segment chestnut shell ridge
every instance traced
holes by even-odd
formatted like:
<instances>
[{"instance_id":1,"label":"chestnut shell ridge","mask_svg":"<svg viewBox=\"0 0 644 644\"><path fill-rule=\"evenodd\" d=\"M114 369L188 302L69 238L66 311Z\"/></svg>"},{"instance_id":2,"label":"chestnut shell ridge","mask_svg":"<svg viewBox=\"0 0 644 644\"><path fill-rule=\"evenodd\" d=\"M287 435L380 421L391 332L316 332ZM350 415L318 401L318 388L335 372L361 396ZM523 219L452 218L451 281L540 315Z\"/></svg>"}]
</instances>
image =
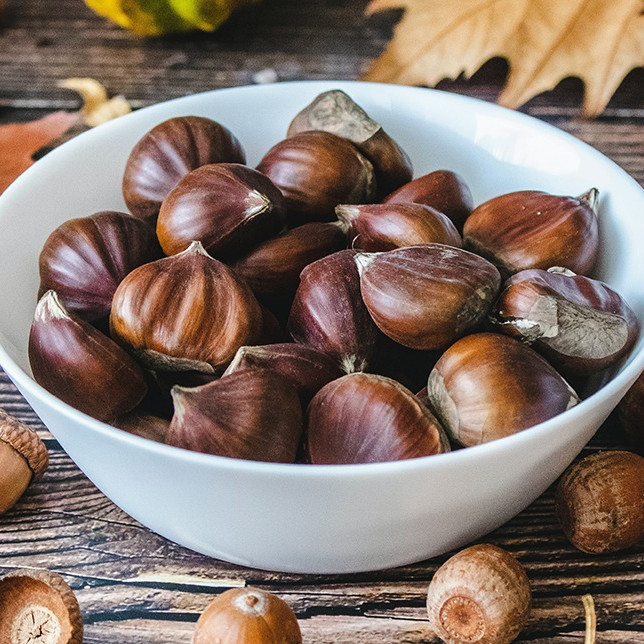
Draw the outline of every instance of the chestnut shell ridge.
<instances>
[{"instance_id":1,"label":"chestnut shell ridge","mask_svg":"<svg viewBox=\"0 0 644 644\"><path fill-rule=\"evenodd\" d=\"M242 164L246 162L245 152L240 142L228 128L210 119L196 116L181 116L169 119L155 126L138 141L132 150L126 163L122 186L125 202L134 216L154 222L162 202L179 181L192 170L205 164L226 162Z\"/></svg>"}]
</instances>

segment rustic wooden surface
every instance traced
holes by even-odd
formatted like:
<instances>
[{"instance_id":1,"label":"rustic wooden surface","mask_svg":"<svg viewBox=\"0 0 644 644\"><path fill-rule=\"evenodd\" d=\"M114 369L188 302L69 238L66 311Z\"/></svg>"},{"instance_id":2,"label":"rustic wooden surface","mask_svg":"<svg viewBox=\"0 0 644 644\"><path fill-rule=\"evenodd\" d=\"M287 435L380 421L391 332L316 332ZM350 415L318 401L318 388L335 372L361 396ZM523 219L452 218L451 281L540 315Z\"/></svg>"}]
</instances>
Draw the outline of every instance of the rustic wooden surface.
<instances>
[{"instance_id":1,"label":"rustic wooden surface","mask_svg":"<svg viewBox=\"0 0 644 644\"><path fill-rule=\"evenodd\" d=\"M276 592L296 610L306 643L433 642L424 617L424 598L429 579L446 556L396 569L364 574L324 576L267 573L221 562L183 549L148 531L116 507L89 482L57 444L4 374L0 372L0 406L37 429L50 449L51 465L43 480L31 488L16 508L0 518L0 574L17 567L49 568L62 574L77 594L86 623L86 643L189 643L195 620L214 595L231 586L254 585ZM207 89L253 83L264 70L274 70L278 80L321 79L356 79L383 49L398 15L395 11L366 19L363 0L268 0L240 12L217 33L144 40L111 25L86 9L80 0L10 0L0 28L0 122L28 120L57 109L78 109L78 96L55 85L57 81L73 76L91 76L103 82L112 94L122 93L137 107ZM526 567L534 592L534 610L521 642L583 642L584 621L581 595L591 593L595 599L600 642L644 642L644 545L618 555L590 557L575 550L566 542L554 518L552 489L521 514L485 539L513 552ZM522 109L591 143L644 184L644 71L639 69L629 74L602 117L593 122L580 119L581 82L567 79L554 91L536 98ZM471 81L444 81L440 88L494 101L507 68L498 60L487 64ZM620 434L609 422L587 448L620 446Z\"/></svg>"}]
</instances>

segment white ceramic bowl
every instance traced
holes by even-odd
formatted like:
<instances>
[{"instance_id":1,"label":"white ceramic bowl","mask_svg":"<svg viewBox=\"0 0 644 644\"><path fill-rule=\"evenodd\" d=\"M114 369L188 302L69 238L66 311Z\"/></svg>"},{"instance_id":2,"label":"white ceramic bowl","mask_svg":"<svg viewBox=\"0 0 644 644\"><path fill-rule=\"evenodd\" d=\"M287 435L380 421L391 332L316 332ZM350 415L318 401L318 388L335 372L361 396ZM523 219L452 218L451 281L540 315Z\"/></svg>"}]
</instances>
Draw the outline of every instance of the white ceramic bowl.
<instances>
[{"instance_id":1,"label":"white ceramic bowl","mask_svg":"<svg viewBox=\"0 0 644 644\"><path fill-rule=\"evenodd\" d=\"M129 514L159 534L204 554L253 567L304 573L332 573L374 570L418 561L469 543L507 521L542 493L582 449L644 367L644 338L640 340L620 373L600 391L566 413L514 436L449 454L383 464L324 466L266 464L193 453L142 439L92 419L53 397L31 379L26 346L38 288L37 258L47 235L64 220L106 209L126 209L119 189L125 161L136 140L161 120L178 115L204 115L226 124L244 143L252 166L272 144L284 137L290 118L320 92L332 88L343 88L395 137L413 158L416 176L442 167L460 172L471 186L476 203L505 192L520 189L541 189L560 194L580 194L593 185L599 187L602 249L598 275L618 290L644 319L644 191L627 174L595 150L564 133L531 118L480 101L425 89L349 82L299 82L219 90L159 104L118 119L75 138L44 157L13 184L0 199L0 363L67 452L98 488Z\"/></svg>"}]
</instances>

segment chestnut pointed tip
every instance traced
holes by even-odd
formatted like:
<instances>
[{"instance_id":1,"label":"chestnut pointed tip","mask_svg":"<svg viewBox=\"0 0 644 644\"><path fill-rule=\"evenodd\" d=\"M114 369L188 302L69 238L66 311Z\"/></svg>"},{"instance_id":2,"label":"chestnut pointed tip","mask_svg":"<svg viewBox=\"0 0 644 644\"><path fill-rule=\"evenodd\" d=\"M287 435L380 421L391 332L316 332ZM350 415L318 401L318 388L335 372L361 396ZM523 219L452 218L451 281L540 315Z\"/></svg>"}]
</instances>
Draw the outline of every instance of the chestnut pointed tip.
<instances>
[{"instance_id":1,"label":"chestnut pointed tip","mask_svg":"<svg viewBox=\"0 0 644 644\"><path fill-rule=\"evenodd\" d=\"M351 204L341 204L335 207L335 212L341 222L345 223L348 226L354 220L359 216L360 210L360 206Z\"/></svg>"},{"instance_id":2,"label":"chestnut pointed tip","mask_svg":"<svg viewBox=\"0 0 644 644\"><path fill-rule=\"evenodd\" d=\"M34 322L41 322L53 319L70 319L68 311L61 303L58 295L55 290L50 289L41 297L37 305L34 316Z\"/></svg>"},{"instance_id":3,"label":"chestnut pointed tip","mask_svg":"<svg viewBox=\"0 0 644 644\"><path fill-rule=\"evenodd\" d=\"M211 257L202 244L202 242L198 240L193 240L189 245L183 252L177 255L184 255L199 254L210 258Z\"/></svg>"},{"instance_id":4,"label":"chestnut pointed tip","mask_svg":"<svg viewBox=\"0 0 644 644\"><path fill-rule=\"evenodd\" d=\"M251 219L265 212L271 208L271 201L266 196L256 189L251 189L244 200L244 204L246 207L244 211L245 219Z\"/></svg>"},{"instance_id":5,"label":"chestnut pointed tip","mask_svg":"<svg viewBox=\"0 0 644 644\"><path fill-rule=\"evenodd\" d=\"M360 275L361 276L368 267L376 258L380 253L375 252L373 253L359 253L354 256L354 260Z\"/></svg>"},{"instance_id":6,"label":"chestnut pointed tip","mask_svg":"<svg viewBox=\"0 0 644 644\"><path fill-rule=\"evenodd\" d=\"M554 274L563 275L570 277L574 277L578 274L565 267L559 266L553 266L549 268L548 267L547 272Z\"/></svg>"},{"instance_id":7,"label":"chestnut pointed tip","mask_svg":"<svg viewBox=\"0 0 644 644\"><path fill-rule=\"evenodd\" d=\"M592 187L587 191L579 196L578 199L587 203L595 214L597 214L597 210L599 199L599 191L596 187Z\"/></svg>"}]
</instances>

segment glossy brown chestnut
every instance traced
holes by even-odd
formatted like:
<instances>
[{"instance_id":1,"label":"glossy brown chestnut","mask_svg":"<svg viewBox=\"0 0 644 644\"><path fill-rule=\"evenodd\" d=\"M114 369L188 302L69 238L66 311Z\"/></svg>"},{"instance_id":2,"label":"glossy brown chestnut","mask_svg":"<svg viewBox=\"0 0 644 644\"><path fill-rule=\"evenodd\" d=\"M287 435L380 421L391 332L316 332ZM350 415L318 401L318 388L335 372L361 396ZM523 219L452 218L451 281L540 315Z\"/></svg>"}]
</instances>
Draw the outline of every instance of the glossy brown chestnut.
<instances>
[{"instance_id":1,"label":"glossy brown chestnut","mask_svg":"<svg viewBox=\"0 0 644 644\"><path fill-rule=\"evenodd\" d=\"M228 163L203 165L183 177L162 203L157 222L157 236L166 256L183 251L195 240L199 240L210 255L219 259L228 259L238 257L261 242L280 232L285 226L285 206L282 194L264 175L244 165Z\"/></svg>"},{"instance_id":2,"label":"glossy brown chestnut","mask_svg":"<svg viewBox=\"0 0 644 644\"><path fill-rule=\"evenodd\" d=\"M594 266L597 258L599 241L597 212L598 191L593 188L580 197L556 196L538 191L522 191L506 194L489 200L477 207L466 221L463 230L463 236L465 247L489 259L507 276L522 270L534 268L547 269L553 266L560 266L582 275L590 272Z\"/></svg>"},{"instance_id":3,"label":"glossy brown chestnut","mask_svg":"<svg viewBox=\"0 0 644 644\"><path fill-rule=\"evenodd\" d=\"M308 404L313 396L325 385L335 379L341 377L344 373L333 358L309 346L295 343L278 343L264 346L246 346L239 349L223 376L247 369L269 369L278 373L287 378L297 390L304 404Z\"/></svg>"},{"instance_id":4,"label":"glossy brown chestnut","mask_svg":"<svg viewBox=\"0 0 644 644\"><path fill-rule=\"evenodd\" d=\"M461 249L439 244L427 244L401 248L382 253L359 253L354 257L360 273L360 288L363 300L376 325L390 338L406 347L423 350L441 349L482 321L488 313L497 294L501 280L498 270L487 260Z\"/></svg>"},{"instance_id":5,"label":"glossy brown chestnut","mask_svg":"<svg viewBox=\"0 0 644 644\"><path fill-rule=\"evenodd\" d=\"M405 203L412 202L431 206L448 217L454 224L459 232L463 230L463 225L473 208L473 201L471 191L463 178L458 174L449 170L437 170L414 179L383 199L383 203Z\"/></svg>"},{"instance_id":6,"label":"glossy brown chestnut","mask_svg":"<svg viewBox=\"0 0 644 644\"><path fill-rule=\"evenodd\" d=\"M619 420L631 446L640 454L644 456L644 372L638 378L620 402L617 408Z\"/></svg>"},{"instance_id":7,"label":"glossy brown chestnut","mask_svg":"<svg viewBox=\"0 0 644 644\"><path fill-rule=\"evenodd\" d=\"M292 463L295 459L303 428L301 405L297 392L288 379L273 371L262 369L248 369L234 373L208 384L193 389L177 387L172 389L175 411L166 439L168 444L199 452L249 460Z\"/></svg>"},{"instance_id":8,"label":"glossy brown chestnut","mask_svg":"<svg viewBox=\"0 0 644 644\"><path fill-rule=\"evenodd\" d=\"M517 340L504 335L492 333L480 333L463 337L445 351L430 374L428 382L428 395L431 403L450 438L466 447L486 442L516 433L562 413L579 402L579 398L570 386L543 357Z\"/></svg>"},{"instance_id":9,"label":"glossy brown chestnut","mask_svg":"<svg viewBox=\"0 0 644 644\"><path fill-rule=\"evenodd\" d=\"M52 394L79 410L100 420L108 421L135 408L146 394L147 387L141 368L122 348L87 322L65 310L54 291L47 291L39 301L31 327L28 352L31 369L35 380Z\"/></svg>"},{"instance_id":10,"label":"glossy brown chestnut","mask_svg":"<svg viewBox=\"0 0 644 644\"><path fill-rule=\"evenodd\" d=\"M296 342L310 346L333 357L346 373L364 370L371 359L380 334L369 314L360 296L360 278L354 261L355 251L344 250L325 257L309 265L303 270L287 323L287 329Z\"/></svg>"},{"instance_id":11,"label":"glossy brown chestnut","mask_svg":"<svg viewBox=\"0 0 644 644\"><path fill-rule=\"evenodd\" d=\"M241 144L228 128L210 119L196 116L181 116L166 120L156 126L142 137L133 148L126 163L122 186L125 202L134 216L144 219L155 220L162 202L168 194L186 174L200 166L212 163L245 163L245 153Z\"/></svg>"},{"instance_id":12,"label":"glossy brown chestnut","mask_svg":"<svg viewBox=\"0 0 644 644\"><path fill-rule=\"evenodd\" d=\"M619 294L602 282L558 268L552 268L547 271L536 269L522 271L512 276L505 284L493 310L492 319L500 330L530 345L549 360L554 367L566 374L587 375L607 368L615 364L629 352L638 337L639 324L633 311Z\"/></svg>"},{"instance_id":13,"label":"glossy brown chestnut","mask_svg":"<svg viewBox=\"0 0 644 644\"><path fill-rule=\"evenodd\" d=\"M644 458L636 454L619 450L608 450L587 456L567 469L560 480L555 495L557 517L566 536L573 545L584 552L595 554L620 551L634 546L644 539Z\"/></svg>"},{"instance_id":14,"label":"glossy brown chestnut","mask_svg":"<svg viewBox=\"0 0 644 644\"><path fill-rule=\"evenodd\" d=\"M161 257L161 252L153 228L149 223L120 212L102 211L90 216L68 220L51 233L44 245L39 258L40 281L39 298L50 289L55 290L61 302L67 309L91 321L109 316L113 294L123 278L138 266Z\"/></svg>"},{"instance_id":15,"label":"glossy brown chestnut","mask_svg":"<svg viewBox=\"0 0 644 644\"><path fill-rule=\"evenodd\" d=\"M335 210L338 217L345 225L354 249L367 252L377 252L386 251L401 247L429 243L438 243L462 248L461 237L450 219L430 206L412 203L394 203L392 204L338 205Z\"/></svg>"},{"instance_id":16,"label":"glossy brown chestnut","mask_svg":"<svg viewBox=\"0 0 644 644\"><path fill-rule=\"evenodd\" d=\"M293 296L299 284L300 273L308 264L347 247L347 238L343 228L338 222L312 222L287 231L276 237L262 243L245 256L232 264L234 271L247 282L257 296Z\"/></svg>"},{"instance_id":17,"label":"glossy brown chestnut","mask_svg":"<svg viewBox=\"0 0 644 644\"><path fill-rule=\"evenodd\" d=\"M257 301L247 285L237 277L229 267L208 255L199 242L194 242L189 248L181 253L152 262L136 269L121 282L114 296L110 321L111 333L116 340L139 358L148 368L164 371L201 371L207 373L223 371L240 346L253 343L260 337L262 330L262 311Z\"/></svg>"},{"instance_id":18,"label":"glossy brown chestnut","mask_svg":"<svg viewBox=\"0 0 644 644\"><path fill-rule=\"evenodd\" d=\"M412 179L413 173L412 163L408 156L398 143L385 132L381 125L368 116L365 111L341 90L330 90L319 95L306 107L295 116L288 129L288 136L292 136L301 132L311 130L319 130L329 132L352 141L364 156L368 158L374 166L379 195L384 196Z\"/></svg>"},{"instance_id":19,"label":"glossy brown chestnut","mask_svg":"<svg viewBox=\"0 0 644 644\"><path fill-rule=\"evenodd\" d=\"M307 411L307 430L306 441L310 462L316 464L339 464L384 462L432 455L449 451L449 444L442 428L426 406L421 403L411 392L396 381L382 376L364 373L351 373L331 382L321 389L312 400Z\"/></svg>"},{"instance_id":20,"label":"glossy brown chestnut","mask_svg":"<svg viewBox=\"0 0 644 644\"><path fill-rule=\"evenodd\" d=\"M278 143L269 150L256 168L268 177L282 192L286 200L289 226L291 227L312 221L335 221L334 207L341 203L367 203L375 200L376 184L373 166L350 141L326 132L318 131L310 131L297 134Z\"/></svg>"}]
</instances>

